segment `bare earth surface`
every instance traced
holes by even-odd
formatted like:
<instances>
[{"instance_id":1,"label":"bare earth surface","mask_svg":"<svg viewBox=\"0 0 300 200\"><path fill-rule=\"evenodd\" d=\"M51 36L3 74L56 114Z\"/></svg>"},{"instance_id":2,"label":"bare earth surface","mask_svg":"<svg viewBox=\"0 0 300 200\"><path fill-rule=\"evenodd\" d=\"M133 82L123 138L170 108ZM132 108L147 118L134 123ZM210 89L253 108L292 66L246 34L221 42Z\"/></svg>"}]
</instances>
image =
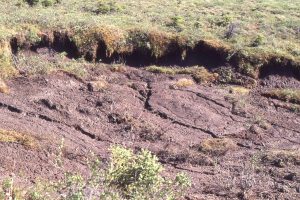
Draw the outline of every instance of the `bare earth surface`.
<instances>
[{"instance_id":1,"label":"bare earth surface","mask_svg":"<svg viewBox=\"0 0 300 200\"><path fill-rule=\"evenodd\" d=\"M20 131L37 138L38 144L36 148L27 148L17 143L0 143L0 173L2 179L13 173L25 184L33 183L38 178L53 180L62 176L63 172L53 164L55 152L63 137L65 141L64 154L65 170L78 170L84 173L86 168L85 157L92 151L100 155L106 161L109 157L109 147L114 144L121 144L136 150L147 148L157 155L166 168L165 175L171 175L181 171L187 172L192 179L193 185L185 199L300 199L300 112L290 110L291 104L264 97L260 94L269 88L278 87L289 87L300 88L300 82L293 78L274 75L267 76L248 94L230 93L230 86L224 85L203 84L180 88L170 87L180 78L191 78L184 75L174 75L154 74L141 69L127 67L125 72L113 72L104 66L89 69L89 77L82 80L64 72L58 72L43 76L19 77L9 81L10 95L0 94L0 129ZM199 145L207 140L228 142L224 148L210 151L203 151ZM90 82L104 78L108 83L107 89L97 90Z\"/></svg>"}]
</instances>

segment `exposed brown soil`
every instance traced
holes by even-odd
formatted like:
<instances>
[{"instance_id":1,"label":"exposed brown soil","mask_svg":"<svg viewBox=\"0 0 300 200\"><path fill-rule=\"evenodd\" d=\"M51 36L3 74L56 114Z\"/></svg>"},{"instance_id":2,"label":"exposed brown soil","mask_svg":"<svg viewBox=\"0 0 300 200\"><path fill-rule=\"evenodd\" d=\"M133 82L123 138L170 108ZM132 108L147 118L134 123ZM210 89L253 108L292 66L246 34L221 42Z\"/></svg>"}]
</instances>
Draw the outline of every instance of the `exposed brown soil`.
<instances>
[{"instance_id":1,"label":"exposed brown soil","mask_svg":"<svg viewBox=\"0 0 300 200\"><path fill-rule=\"evenodd\" d=\"M112 144L121 144L136 150L147 148L157 155L166 168L165 173L171 175L181 171L187 172L192 179L193 185L185 199L300 199L300 113L288 108L296 105L262 97L261 93L270 88L280 87L287 88L300 88L300 82L295 78L265 73L256 86L247 94L231 93L230 85L196 84L186 87L171 87L181 78L192 78L187 75L176 75L154 74L142 69L126 67L120 72L111 71L105 64L99 64L94 67L88 68L89 76L83 80L65 72L57 72L49 75L28 77L24 76L14 78L8 81L9 94L0 94L0 129L21 132L35 138L38 142L37 148L29 148L17 142L0 142L0 174L1 180L12 172L18 175L19 182L29 184L38 178L51 180L60 178L64 171L77 170L85 173L86 165L85 160L91 150L106 160L109 158L108 150ZM57 167L54 162L56 153L62 137L65 141L64 152L64 168ZM105 87L98 88L94 83L100 80L105 80Z\"/></svg>"}]
</instances>

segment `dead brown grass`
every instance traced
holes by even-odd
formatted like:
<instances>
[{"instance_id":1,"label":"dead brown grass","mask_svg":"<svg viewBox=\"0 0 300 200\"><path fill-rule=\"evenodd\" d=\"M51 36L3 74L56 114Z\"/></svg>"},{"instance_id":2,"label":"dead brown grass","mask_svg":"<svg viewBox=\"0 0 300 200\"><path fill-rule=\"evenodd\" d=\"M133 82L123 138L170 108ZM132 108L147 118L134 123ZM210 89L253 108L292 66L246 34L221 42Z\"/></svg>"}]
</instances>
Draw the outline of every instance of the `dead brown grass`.
<instances>
[{"instance_id":1,"label":"dead brown grass","mask_svg":"<svg viewBox=\"0 0 300 200\"><path fill-rule=\"evenodd\" d=\"M0 40L0 78L8 78L14 76L18 73L17 70L13 67L12 62L10 46L9 42L5 42Z\"/></svg>"},{"instance_id":2,"label":"dead brown grass","mask_svg":"<svg viewBox=\"0 0 300 200\"><path fill-rule=\"evenodd\" d=\"M104 44L102 45L105 45L106 51L106 56L109 57L115 52L119 53L130 52L130 46L127 45L127 32L114 28L101 26L103 27L97 27L89 28L85 30L81 30L74 33L69 32L70 37L74 40L76 45L79 49L80 51L83 55L87 53L88 52L94 57L92 58L96 58L96 53L99 43L99 42Z\"/></svg>"},{"instance_id":3,"label":"dead brown grass","mask_svg":"<svg viewBox=\"0 0 300 200\"><path fill-rule=\"evenodd\" d=\"M0 93L8 94L9 93L9 89L5 82L3 80L2 81L0 77Z\"/></svg>"},{"instance_id":4,"label":"dead brown grass","mask_svg":"<svg viewBox=\"0 0 300 200\"><path fill-rule=\"evenodd\" d=\"M118 64L116 64L112 66L111 69L112 72L116 72L123 73L127 71L125 66L120 64L116 65Z\"/></svg>"},{"instance_id":5,"label":"dead brown grass","mask_svg":"<svg viewBox=\"0 0 300 200\"><path fill-rule=\"evenodd\" d=\"M178 80L174 85L177 87L188 87L194 85L194 81L190 79L182 78Z\"/></svg>"},{"instance_id":6,"label":"dead brown grass","mask_svg":"<svg viewBox=\"0 0 300 200\"><path fill-rule=\"evenodd\" d=\"M88 87L90 91L97 92L103 91L108 88L109 84L106 80L96 80L98 81L93 81L89 82Z\"/></svg>"},{"instance_id":7,"label":"dead brown grass","mask_svg":"<svg viewBox=\"0 0 300 200\"><path fill-rule=\"evenodd\" d=\"M22 145L27 148L32 149L37 148L38 143L36 139L32 136L28 134L18 132L9 130L4 130L0 129L0 142L7 143L18 143Z\"/></svg>"},{"instance_id":8,"label":"dead brown grass","mask_svg":"<svg viewBox=\"0 0 300 200\"><path fill-rule=\"evenodd\" d=\"M300 165L300 151L299 149L297 150L271 150L264 153L261 160L262 160L263 163L268 164L274 165L278 167L284 167L288 165Z\"/></svg>"},{"instance_id":9,"label":"dead brown grass","mask_svg":"<svg viewBox=\"0 0 300 200\"><path fill-rule=\"evenodd\" d=\"M229 88L229 92L234 94L243 95L248 95L250 93L250 89L244 87L238 86L233 86Z\"/></svg>"},{"instance_id":10,"label":"dead brown grass","mask_svg":"<svg viewBox=\"0 0 300 200\"><path fill-rule=\"evenodd\" d=\"M203 140L199 146L199 150L202 152L207 153L214 155L224 155L230 150L232 150L236 148L236 144L230 139L226 138L211 138Z\"/></svg>"},{"instance_id":11,"label":"dead brown grass","mask_svg":"<svg viewBox=\"0 0 300 200\"><path fill-rule=\"evenodd\" d=\"M199 67L198 69L193 72L192 76L198 84L199 83L208 83L216 81L218 79L218 75L217 73L213 73L209 72L206 68L202 67Z\"/></svg>"},{"instance_id":12,"label":"dead brown grass","mask_svg":"<svg viewBox=\"0 0 300 200\"><path fill-rule=\"evenodd\" d=\"M186 44L186 39L177 35L160 31L155 31L153 30L148 33L148 36L152 53L156 58L157 58L161 57L171 52L180 51L181 51L182 55L183 58L184 56L184 50L183 50Z\"/></svg>"},{"instance_id":13,"label":"dead brown grass","mask_svg":"<svg viewBox=\"0 0 300 200\"><path fill-rule=\"evenodd\" d=\"M218 80L219 75L217 73L213 73L209 72L206 68L199 66L195 66L184 68L177 68L165 67L157 66L153 65L146 68L146 70L155 73L169 74L171 75L180 74L184 74L191 75L197 83L209 83Z\"/></svg>"}]
</instances>

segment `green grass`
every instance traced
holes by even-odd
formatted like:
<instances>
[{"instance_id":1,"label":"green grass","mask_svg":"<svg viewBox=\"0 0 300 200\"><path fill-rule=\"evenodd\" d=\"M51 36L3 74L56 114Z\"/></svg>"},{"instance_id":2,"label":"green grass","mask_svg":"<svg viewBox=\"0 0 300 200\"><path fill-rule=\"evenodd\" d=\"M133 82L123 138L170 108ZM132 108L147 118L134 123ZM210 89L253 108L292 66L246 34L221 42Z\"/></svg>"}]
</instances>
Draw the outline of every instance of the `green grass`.
<instances>
[{"instance_id":1,"label":"green grass","mask_svg":"<svg viewBox=\"0 0 300 200\"><path fill-rule=\"evenodd\" d=\"M213 1L201 0L126 0L122 1L110 0L64 0L59 4L46 7L40 4L32 7L29 6L21 0L5 0L1 2L0 15L0 37L6 37L19 31L29 25L36 25L41 29L52 29L62 28L83 29L86 27L98 27L103 25L123 29L127 29L138 28L144 30L155 29L187 36L191 42L201 39L216 39L227 42L232 45L237 49L241 49L251 53L255 53L261 51L299 58L300 54L300 45L299 41L300 33L300 17L299 13L300 5L300 0L289 0L285 1L277 0L266 0L262 1L252 0L217 0Z\"/></svg>"},{"instance_id":2,"label":"green grass","mask_svg":"<svg viewBox=\"0 0 300 200\"><path fill-rule=\"evenodd\" d=\"M9 42L12 37L16 37L18 48L27 47L40 41L44 35L52 43L54 38L53 31L60 31L62 36L66 33L68 38L77 46L80 56L91 55L91 60L95 60L97 55L96 51L100 41L105 44L106 56L110 57L113 53L124 54L129 54L135 51L142 51L151 52L152 56L160 58L171 52L180 52L185 59L187 46L192 47L198 42L204 45L203 49L211 49L222 55L223 59L227 58L231 62L238 61L238 68L244 74L256 78L259 67L274 60L284 66L291 62L291 67L300 70L300 45L299 41L300 33L300 17L298 13L300 6L300 0L293 1L269 0L259 1L255 0L217 0L213 1L205 0L153 0L149 1L143 0L125 0L121 1L113 0L63 0L59 1L53 0L45 4L44 0L39 0L37 4L32 6L22 0L6 0L1 3L0 12L0 77L8 78L17 74L9 54Z\"/></svg>"}]
</instances>

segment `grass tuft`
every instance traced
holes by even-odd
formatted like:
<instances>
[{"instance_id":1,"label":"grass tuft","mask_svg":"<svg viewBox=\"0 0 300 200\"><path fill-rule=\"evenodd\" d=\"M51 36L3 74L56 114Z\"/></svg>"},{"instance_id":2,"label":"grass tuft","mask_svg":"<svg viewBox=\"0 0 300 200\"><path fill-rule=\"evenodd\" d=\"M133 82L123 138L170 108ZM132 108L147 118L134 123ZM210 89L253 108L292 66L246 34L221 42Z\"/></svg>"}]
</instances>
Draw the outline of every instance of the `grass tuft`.
<instances>
[{"instance_id":1,"label":"grass tuft","mask_svg":"<svg viewBox=\"0 0 300 200\"><path fill-rule=\"evenodd\" d=\"M197 67L192 73L192 77L194 78L197 83L208 83L216 81L218 79L218 75L217 73L213 73L209 72L206 68L202 67Z\"/></svg>"},{"instance_id":2,"label":"grass tuft","mask_svg":"<svg viewBox=\"0 0 300 200\"><path fill-rule=\"evenodd\" d=\"M233 94L246 95L248 95L250 93L250 89L244 87L238 86L232 86L229 88L229 92Z\"/></svg>"},{"instance_id":3,"label":"grass tuft","mask_svg":"<svg viewBox=\"0 0 300 200\"><path fill-rule=\"evenodd\" d=\"M9 89L5 82L4 81L0 79L0 93L7 94L9 93Z\"/></svg>"},{"instance_id":4,"label":"grass tuft","mask_svg":"<svg viewBox=\"0 0 300 200\"><path fill-rule=\"evenodd\" d=\"M300 151L298 150L273 150L269 151L266 151L268 152L264 153L261 159L262 162L266 164L269 164L274 165L278 167L284 167L291 164L294 165L300 165Z\"/></svg>"},{"instance_id":5,"label":"grass tuft","mask_svg":"<svg viewBox=\"0 0 300 200\"><path fill-rule=\"evenodd\" d=\"M12 63L12 60L10 46L8 42L5 42L0 40L0 78L4 78L5 79L14 76L18 73L16 69L14 67Z\"/></svg>"},{"instance_id":6,"label":"grass tuft","mask_svg":"<svg viewBox=\"0 0 300 200\"><path fill-rule=\"evenodd\" d=\"M106 90L108 88L109 84L106 80L96 80L98 81L93 81L89 82L88 87L90 91L94 92L98 92Z\"/></svg>"},{"instance_id":7,"label":"grass tuft","mask_svg":"<svg viewBox=\"0 0 300 200\"><path fill-rule=\"evenodd\" d=\"M146 68L146 70L151 72L154 73L158 73L165 74L174 75L178 73L178 72L176 68L167 67L163 67L152 65L154 66L150 66Z\"/></svg>"},{"instance_id":8,"label":"grass tuft","mask_svg":"<svg viewBox=\"0 0 300 200\"><path fill-rule=\"evenodd\" d=\"M224 155L230 150L232 150L236 148L236 144L230 139L224 138L211 138L203 140L199 146L199 150L205 153L208 153L214 155Z\"/></svg>"},{"instance_id":9,"label":"grass tuft","mask_svg":"<svg viewBox=\"0 0 300 200\"><path fill-rule=\"evenodd\" d=\"M191 75L197 83L207 83L216 81L218 78L219 77L217 73L213 73L209 72L206 68L197 66L190 67L184 68L174 68L166 67L154 66L150 66L146 68L146 70L155 73L159 73L172 75L179 74L184 74Z\"/></svg>"},{"instance_id":10,"label":"grass tuft","mask_svg":"<svg viewBox=\"0 0 300 200\"><path fill-rule=\"evenodd\" d=\"M17 143L22 145L27 148L32 149L36 148L37 146L37 142L36 138L27 134L14 131L0 129L0 142L7 143Z\"/></svg>"},{"instance_id":11,"label":"grass tuft","mask_svg":"<svg viewBox=\"0 0 300 200\"><path fill-rule=\"evenodd\" d=\"M194 81L190 79L182 78L178 80L175 84L175 86L180 87L188 87L194 85Z\"/></svg>"},{"instance_id":12,"label":"grass tuft","mask_svg":"<svg viewBox=\"0 0 300 200\"><path fill-rule=\"evenodd\" d=\"M288 102L300 104L300 89L273 89L264 93L263 94L264 96L273 98Z\"/></svg>"}]
</instances>

